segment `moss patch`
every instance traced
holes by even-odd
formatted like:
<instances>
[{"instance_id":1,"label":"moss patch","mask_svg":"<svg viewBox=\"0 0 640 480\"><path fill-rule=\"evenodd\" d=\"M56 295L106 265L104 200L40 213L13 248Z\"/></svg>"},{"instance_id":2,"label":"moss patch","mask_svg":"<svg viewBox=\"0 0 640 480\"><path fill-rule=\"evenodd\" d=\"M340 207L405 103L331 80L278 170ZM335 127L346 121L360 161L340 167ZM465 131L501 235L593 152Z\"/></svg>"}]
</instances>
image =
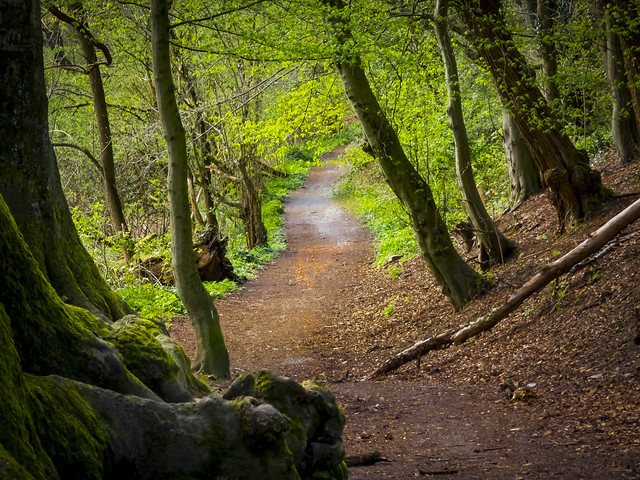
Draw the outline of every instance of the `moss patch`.
<instances>
[{"instance_id":1,"label":"moss patch","mask_svg":"<svg viewBox=\"0 0 640 480\"><path fill-rule=\"evenodd\" d=\"M202 390L190 371L184 371L165 350L162 343L158 338L165 333L161 326L150 320L130 315L113 324L113 332L105 339L114 344L123 357L125 366L149 388L164 400L171 402L184 402L193 400L194 394L201 394ZM184 382L178 381L181 376ZM191 377L185 381L185 377ZM190 385L193 389L189 389Z\"/></svg>"},{"instance_id":2,"label":"moss patch","mask_svg":"<svg viewBox=\"0 0 640 480\"><path fill-rule=\"evenodd\" d=\"M27 375L26 377L31 403L31 409L38 435L47 454L52 459L61 478L68 479L102 479L105 461L108 457L107 435L96 414L88 403L70 384L66 385L54 382L50 378Z\"/></svg>"},{"instance_id":3,"label":"moss patch","mask_svg":"<svg viewBox=\"0 0 640 480\"><path fill-rule=\"evenodd\" d=\"M58 478L50 458L46 454L39 441L29 407L27 389L21 369L18 355L15 349L10 333L10 321L3 307L0 303L0 375L3 385L3 392L0 396L0 478ZM3 472L7 473L6 477Z\"/></svg>"}]
</instances>

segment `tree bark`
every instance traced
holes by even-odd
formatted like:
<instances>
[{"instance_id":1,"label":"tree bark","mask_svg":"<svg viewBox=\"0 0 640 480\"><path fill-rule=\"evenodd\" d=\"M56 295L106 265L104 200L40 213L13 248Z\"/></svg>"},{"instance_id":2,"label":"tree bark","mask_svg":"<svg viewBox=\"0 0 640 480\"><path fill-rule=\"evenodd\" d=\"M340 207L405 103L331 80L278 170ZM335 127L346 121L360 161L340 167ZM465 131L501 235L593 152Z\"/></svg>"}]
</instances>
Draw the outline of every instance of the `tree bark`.
<instances>
[{"instance_id":1,"label":"tree bark","mask_svg":"<svg viewBox=\"0 0 640 480\"><path fill-rule=\"evenodd\" d=\"M639 130L633 110L633 101L627 81L623 55L619 37L615 32L610 12L605 16L606 30L606 46L605 53L606 71L613 103L612 114L612 131L614 143L622 164L627 164L640 156L640 137Z\"/></svg>"},{"instance_id":2,"label":"tree bark","mask_svg":"<svg viewBox=\"0 0 640 480\"><path fill-rule=\"evenodd\" d=\"M504 263L506 259L515 249L513 243L501 233L493 222L479 194L475 181L471 159L471 153L462 108L461 93L456 60L448 30L448 0L437 0L434 18L434 28L444 65L449 103L448 108L449 124L455 140L456 171L462 197L462 205L469 218L475 233L480 242L480 248L485 250L491 263Z\"/></svg>"},{"instance_id":3,"label":"tree bark","mask_svg":"<svg viewBox=\"0 0 640 480\"><path fill-rule=\"evenodd\" d=\"M599 172L591 169L587 153L576 148L568 137L561 130L562 121L550 107L536 84L534 72L529 67L524 57L518 50L505 24L501 3L488 0L462 0L459 10L469 29L476 48L484 60L496 84L504 105L509 109L522 135L530 149L541 175L542 186L549 190L549 197L557 212L560 232L584 218L588 218L599 209L603 201L611 196L611 192L602 185Z\"/></svg>"},{"instance_id":4,"label":"tree bark","mask_svg":"<svg viewBox=\"0 0 640 480\"><path fill-rule=\"evenodd\" d=\"M180 62L179 72L186 86L187 93L191 98L192 105L195 110L195 133L193 138L196 170L200 176L195 179L202 189L202 193L204 197L206 225L215 229L216 233L219 232L219 226L215 211L215 205L212 194L212 181L210 167L212 164L212 158L215 154L216 148L216 144L208 133L202 111L195 81L189 71L187 64L179 53L175 53Z\"/></svg>"},{"instance_id":5,"label":"tree bark","mask_svg":"<svg viewBox=\"0 0 640 480\"><path fill-rule=\"evenodd\" d=\"M94 110L96 117L100 146L100 158L103 188L108 209L114 233L122 235L126 242L129 232L117 186L112 138L105 92L96 51L96 43L85 22L73 19L54 6L50 6L49 10L53 15L76 29L77 36L86 62L87 72L92 93ZM124 243L122 249L125 258L128 262L134 253L130 245ZM100 43L102 52L107 52L106 66L112 62L106 46Z\"/></svg>"},{"instance_id":6,"label":"tree bark","mask_svg":"<svg viewBox=\"0 0 640 480\"><path fill-rule=\"evenodd\" d=\"M262 204L261 193L258 186L261 182L261 170L255 171L254 166L255 160L252 145L242 145L242 151L238 164L242 182L241 218L245 226L247 248L251 249L259 245L266 245L268 241L268 233L262 219Z\"/></svg>"},{"instance_id":7,"label":"tree bark","mask_svg":"<svg viewBox=\"0 0 640 480\"><path fill-rule=\"evenodd\" d=\"M502 127L504 147L509 166L510 190L510 201L509 208L514 209L525 200L539 192L542 188L540 181L540 175L535 163L532 155L517 126L508 110L503 107L502 118Z\"/></svg>"},{"instance_id":8,"label":"tree bark","mask_svg":"<svg viewBox=\"0 0 640 480\"><path fill-rule=\"evenodd\" d=\"M435 277L438 283L455 308L459 309L482 290L484 286L480 276L462 259L453 246L445 224L438 210L429 187L410 162L404 151L396 133L381 108L371 88L358 56L344 51L343 55L349 55L348 59L336 61L336 68L340 74L347 97L359 120L365 135L374 155L381 167L387 182L408 212L424 258L430 271ZM350 35L347 28L336 16L330 19L334 37L342 48ZM327 2L333 7L342 8L340 0Z\"/></svg>"},{"instance_id":9,"label":"tree bark","mask_svg":"<svg viewBox=\"0 0 640 480\"><path fill-rule=\"evenodd\" d=\"M637 2L626 0L613 0L612 5L608 3L608 13L612 15L621 45L628 84L632 98L633 109L640 136L640 27L636 20L640 14L640 9Z\"/></svg>"},{"instance_id":10,"label":"tree bark","mask_svg":"<svg viewBox=\"0 0 640 480\"><path fill-rule=\"evenodd\" d=\"M169 9L167 0L153 0L151 4L152 28L152 47L153 71L160 115L169 153L168 189L171 208L172 263L179 294L186 308L196 335L197 347L194 368L221 378L229 378L229 358L220 327L218 314L211 298L200 281L194 260L187 183L187 162L186 139L176 102L171 67L169 47Z\"/></svg>"},{"instance_id":11,"label":"tree bark","mask_svg":"<svg viewBox=\"0 0 640 480\"><path fill-rule=\"evenodd\" d=\"M553 280L570 271L572 267L597 252L624 229L640 217L640 200L638 200L607 222L576 247L558 259L550 263L544 267L506 300L500 307L493 309L491 313L474 321L459 329L452 329L433 337L428 338L417 343L388 360L366 378L370 378L388 373L413 360L418 360L429 351L447 348L454 344L464 343L468 339L492 328L518 308L528 297L537 292Z\"/></svg>"},{"instance_id":12,"label":"tree bark","mask_svg":"<svg viewBox=\"0 0 640 480\"><path fill-rule=\"evenodd\" d=\"M537 15L539 27L540 56L542 60L544 76L544 95L550 105L560 98L558 86L556 82L557 68L557 54L554 42L553 27L553 19L551 9L549 4L549 0L537 0Z\"/></svg>"},{"instance_id":13,"label":"tree bark","mask_svg":"<svg viewBox=\"0 0 640 480\"><path fill-rule=\"evenodd\" d=\"M61 297L68 303L85 308L105 321L115 320L132 311L124 301L114 294L101 276L93 260L82 245L74 225L61 185L55 155L49 139L47 100L45 88L39 1L15 2L3 3L0 12L3 22L0 40L0 145L0 192L4 197L31 251L43 272Z\"/></svg>"}]
</instances>

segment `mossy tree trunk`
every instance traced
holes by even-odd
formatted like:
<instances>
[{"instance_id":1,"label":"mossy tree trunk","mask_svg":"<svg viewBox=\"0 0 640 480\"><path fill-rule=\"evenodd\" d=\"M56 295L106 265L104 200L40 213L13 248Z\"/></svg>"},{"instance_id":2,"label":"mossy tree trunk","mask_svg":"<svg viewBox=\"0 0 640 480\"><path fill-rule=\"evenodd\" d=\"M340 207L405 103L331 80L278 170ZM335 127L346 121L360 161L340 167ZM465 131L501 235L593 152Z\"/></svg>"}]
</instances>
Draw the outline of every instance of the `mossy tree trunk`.
<instances>
[{"instance_id":1,"label":"mossy tree trunk","mask_svg":"<svg viewBox=\"0 0 640 480\"><path fill-rule=\"evenodd\" d=\"M502 234L492 220L478 192L474 177L471 159L471 151L463 115L460 84L455 56L448 30L448 0L437 0L434 18L434 28L443 61L449 102L448 107L449 124L455 141L456 171L462 198L462 205L469 218L475 233L480 242L480 248L487 253L491 263L503 263L515 248L512 242Z\"/></svg>"},{"instance_id":2,"label":"mossy tree trunk","mask_svg":"<svg viewBox=\"0 0 640 480\"><path fill-rule=\"evenodd\" d=\"M171 249L173 269L179 294L186 308L196 335L197 348L194 368L221 378L229 377L229 359L219 323L219 317L212 300L202 284L194 260L187 182L187 156L185 132L180 117L176 101L171 68L169 40L169 8L167 0L153 0L151 4L152 28L152 49L153 71L159 110L169 154L168 188L171 213Z\"/></svg>"},{"instance_id":3,"label":"mossy tree trunk","mask_svg":"<svg viewBox=\"0 0 640 480\"><path fill-rule=\"evenodd\" d=\"M459 0L458 9L468 28L476 48L484 60L496 84L503 103L510 111L532 153L537 166L540 171L542 184L549 192L550 199L557 212L560 232L584 218L592 215L612 193L602 185L599 172L591 169L587 152L576 148L571 141L562 131L562 121L550 107L536 83L535 75L518 49L506 26L503 14L502 2L490 0Z\"/></svg>"},{"instance_id":4,"label":"mossy tree trunk","mask_svg":"<svg viewBox=\"0 0 640 480\"><path fill-rule=\"evenodd\" d=\"M386 117L371 88L358 55L346 51L344 47L347 40L352 41L345 19L340 18L343 8L343 2L330 0L326 2L336 9L330 19L333 35L338 44L338 48L336 65L349 101L357 115L365 135L374 155L383 171L387 182L408 212L424 258L431 272L455 308L459 309L483 289L480 277L458 254L451 241L445 224L437 208L429 186L416 170L407 157L395 131Z\"/></svg>"},{"instance_id":5,"label":"mossy tree trunk","mask_svg":"<svg viewBox=\"0 0 640 480\"><path fill-rule=\"evenodd\" d=\"M55 155L49 139L48 110L45 86L39 1L2 3L2 36L0 40L0 139L0 191L41 269L61 297L68 303L85 308L105 321L116 320L131 311L124 301L114 294L101 276L95 264L78 237L61 185Z\"/></svg>"},{"instance_id":6,"label":"mossy tree trunk","mask_svg":"<svg viewBox=\"0 0 640 480\"><path fill-rule=\"evenodd\" d=\"M260 185L262 184L262 174L260 170L256 165L254 146L245 144L241 146L242 152L238 161L238 166L242 183L241 216L245 229L247 248L251 249L259 245L266 245L268 241L268 233L262 218L262 202Z\"/></svg>"}]
</instances>

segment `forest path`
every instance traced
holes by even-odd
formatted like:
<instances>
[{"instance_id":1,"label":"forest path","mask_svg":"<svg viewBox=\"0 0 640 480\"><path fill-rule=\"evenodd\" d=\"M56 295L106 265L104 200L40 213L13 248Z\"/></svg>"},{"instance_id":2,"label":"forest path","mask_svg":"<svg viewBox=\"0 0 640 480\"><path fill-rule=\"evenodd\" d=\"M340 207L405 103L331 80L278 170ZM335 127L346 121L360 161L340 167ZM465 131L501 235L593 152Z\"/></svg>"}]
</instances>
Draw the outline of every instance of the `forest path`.
<instances>
[{"instance_id":1,"label":"forest path","mask_svg":"<svg viewBox=\"0 0 640 480\"><path fill-rule=\"evenodd\" d=\"M252 370L265 369L302 381L308 377L326 381L343 408L347 421L344 438L347 456L377 451L390 461L350 469L350 479L449 477L459 479L572 478L610 478L597 472L612 472L609 462L589 455L589 449L559 443L545 431L539 434L541 413L526 403L515 405L485 385L454 386L428 375L416 381L395 376L364 382L349 377L350 366L364 361L340 350L322 333L328 329L340 329L345 309L353 309L354 294L382 295L370 280L372 276L385 275L371 266L373 251L370 236L355 217L344 211L331 200L332 189L344 171L333 162L342 151L337 150L324 159L326 165L312 170L304 186L290 196L285 205L285 223L289 248L240 291L216 303L230 356L233 375ZM193 337L187 320L183 317L172 326L172 336L178 339L189 355L193 357ZM353 338L354 342L372 340Z\"/></svg>"}]
</instances>

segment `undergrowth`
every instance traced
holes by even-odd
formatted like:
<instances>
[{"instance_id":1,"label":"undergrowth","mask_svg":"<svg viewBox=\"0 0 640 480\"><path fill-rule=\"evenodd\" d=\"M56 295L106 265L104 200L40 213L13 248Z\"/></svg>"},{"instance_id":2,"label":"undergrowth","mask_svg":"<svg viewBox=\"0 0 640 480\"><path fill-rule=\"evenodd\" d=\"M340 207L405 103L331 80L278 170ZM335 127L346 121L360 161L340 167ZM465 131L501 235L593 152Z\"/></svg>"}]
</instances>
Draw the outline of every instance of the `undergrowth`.
<instances>
[{"instance_id":1,"label":"undergrowth","mask_svg":"<svg viewBox=\"0 0 640 480\"><path fill-rule=\"evenodd\" d=\"M388 186L382 179L377 166L374 162L356 158L351 169L344 182L334 191L334 199L361 218L365 225L375 235L376 257L376 264L380 266L386 263L390 256L399 255L403 257L402 261L414 256L419 252L417 240L408 215L403 209L396 197Z\"/></svg>"},{"instance_id":2,"label":"undergrowth","mask_svg":"<svg viewBox=\"0 0 640 480\"><path fill-rule=\"evenodd\" d=\"M167 286L139 277L136 273L137 260L151 257L160 257L169 266L171 262L169 234L152 234L135 242L136 256L128 265L120 261L122 240L115 237L108 237L103 234L109 223L103 214L105 206L97 204L92 207L92 215L86 216L77 208L72 213L80 236L107 280L133 309L144 317L157 318L167 322L174 316L186 313L175 286ZM277 169L286 173L287 177L266 177L265 192L262 202L263 221L268 233L268 244L258 246L250 250L244 248L244 233L239 228L227 228L222 232L229 237L227 256L232 263L240 284L245 280L254 278L263 265L272 260L287 247L283 220L284 202L289 193L302 186L312 166L317 163L321 156L348 141L353 134L352 130L346 129L341 133L328 138L314 140L303 147L299 145L288 147ZM243 287L231 280L224 280L219 282L203 282L205 288L213 298L218 299Z\"/></svg>"}]
</instances>

